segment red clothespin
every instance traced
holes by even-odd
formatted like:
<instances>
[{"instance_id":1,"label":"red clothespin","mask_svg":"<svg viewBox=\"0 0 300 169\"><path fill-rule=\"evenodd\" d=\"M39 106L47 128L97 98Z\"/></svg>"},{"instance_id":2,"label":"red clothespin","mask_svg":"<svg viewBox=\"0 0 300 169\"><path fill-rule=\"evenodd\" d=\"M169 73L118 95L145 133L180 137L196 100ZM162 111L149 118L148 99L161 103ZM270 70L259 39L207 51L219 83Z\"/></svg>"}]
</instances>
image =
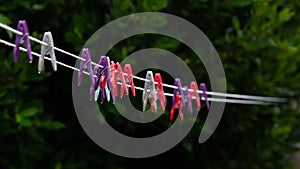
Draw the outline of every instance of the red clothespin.
<instances>
[{"instance_id":1,"label":"red clothespin","mask_svg":"<svg viewBox=\"0 0 300 169\"><path fill-rule=\"evenodd\" d=\"M134 97L135 97L135 88L133 78L132 72L132 68L130 64L125 64L124 69L124 73L126 73L126 75L124 75L126 82L127 83L131 85L131 92ZM125 88L121 88L121 93L124 93L124 89L127 89Z\"/></svg>"},{"instance_id":2,"label":"red clothespin","mask_svg":"<svg viewBox=\"0 0 300 169\"><path fill-rule=\"evenodd\" d=\"M192 98L193 96L196 100L197 105L198 109L198 112L201 108L200 99L198 92L198 88L197 83L196 81L192 81L190 84L190 89L194 90L192 91L190 91L190 99L192 102Z\"/></svg>"},{"instance_id":3,"label":"red clothespin","mask_svg":"<svg viewBox=\"0 0 300 169\"><path fill-rule=\"evenodd\" d=\"M160 73L155 73L154 81L157 83L155 83L155 87L157 94L158 99L159 99L162 110L163 113L165 110L166 97L165 96L163 87L162 82L162 78Z\"/></svg>"},{"instance_id":4,"label":"red clothespin","mask_svg":"<svg viewBox=\"0 0 300 169\"><path fill-rule=\"evenodd\" d=\"M180 119L182 120L184 119L183 114L181 111L182 107L182 104L180 94L177 93L175 97L175 99L171 109L170 116L170 120L173 120L174 116L174 112L176 107L178 108Z\"/></svg>"},{"instance_id":5,"label":"red clothespin","mask_svg":"<svg viewBox=\"0 0 300 169\"><path fill-rule=\"evenodd\" d=\"M182 111L184 100L184 94L182 88L182 86L180 78L176 78L174 84L177 88L173 90L172 106L170 114L170 120L173 120L175 108L178 108L179 115L181 120L183 120L184 116L183 118L183 111Z\"/></svg>"}]
</instances>

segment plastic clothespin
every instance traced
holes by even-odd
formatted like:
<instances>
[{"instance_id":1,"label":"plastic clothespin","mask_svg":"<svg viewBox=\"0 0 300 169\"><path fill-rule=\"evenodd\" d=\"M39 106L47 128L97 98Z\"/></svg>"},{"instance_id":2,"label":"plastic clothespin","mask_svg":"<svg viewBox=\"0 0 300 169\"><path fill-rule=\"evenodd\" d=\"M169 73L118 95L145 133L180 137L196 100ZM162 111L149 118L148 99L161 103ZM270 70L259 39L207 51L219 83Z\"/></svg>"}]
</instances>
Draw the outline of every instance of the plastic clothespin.
<instances>
[{"instance_id":1,"label":"plastic clothespin","mask_svg":"<svg viewBox=\"0 0 300 169\"><path fill-rule=\"evenodd\" d=\"M111 91L110 93L111 87L109 90L108 83L105 84L105 89L106 97L108 102L110 101L110 97ZM108 70L109 76L110 78L110 59L111 58L107 57L108 66Z\"/></svg>"},{"instance_id":2,"label":"plastic clothespin","mask_svg":"<svg viewBox=\"0 0 300 169\"><path fill-rule=\"evenodd\" d=\"M32 56L31 51L32 51L29 39L29 31L28 26L25 20L19 20L17 27L17 30L23 33L22 34L22 35L17 34L16 37L15 41L15 45L13 53L13 59L15 63L17 62L19 54L19 50L20 44L26 43L25 44L27 51L27 55L29 59L29 63L32 63Z\"/></svg>"},{"instance_id":3,"label":"plastic clothespin","mask_svg":"<svg viewBox=\"0 0 300 169\"><path fill-rule=\"evenodd\" d=\"M176 78L174 84L177 88L178 89L174 89L172 101L172 106L170 114L170 120L173 120L175 108L177 108L179 113L180 119L183 120L183 118L184 118L182 109L184 100L184 94L182 88L182 86L180 78Z\"/></svg>"},{"instance_id":4,"label":"plastic clothespin","mask_svg":"<svg viewBox=\"0 0 300 169\"><path fill-rule=\"evenodd\" d=\"M119 62L116 62L115 66L116 72L115 76L117 81L119 81L117 80L121 81L122 85L121 83L120 96L122 98L124 94L124 89L126 93L127 96L129 92L128 93L128 89L125 78L122 68L122 67ZM118 94L117 91L115 91L113 92L117 95Z\"/></svg>"},{"instance_id":5,"label":"plastic clothespin","mask_svg":"<svg viewBox=\"0 0 300 169\"><path fill-rule=\"evenodd\" d=\"M131 85L131 92L134 97L135 97L135 89L133 77L132 72L132 68L130 64L125 64L124 69L124 73L127 75L124 75L126 83ZM126 88L121 88L121 93L124 93L124 89Z\"/></svg>"},{"instance_id":6,"label":"plastic clothespin","mask_svg":"<svg viewBox=\"0 0 300 169\"><path fill-rule=\"evenodd\" d=\"M80 53L80 57L86 60L80 60L80 69L79 69L77 82L79 87L82 79L83 68L84 69L88 68L88 72L90 77L91 82L90 91L90 100L92 100L94 93L94 87L95 83L94 74L91 63L91 58L90 53L88 48L83 48Z\"/></svg>"},{"instance_id":7,"label":"plastic clothespin","mask_svg":"<svg viewBox=\"0 0 300 169\"><path fill-rule=\"evenodd\" d=\"M154 82L153 72L151 71L147 71L146 78L147 80L144 85L143 96L142 95L143 105L143 111L145 111L148 99L150 99L151 106L151 110L152 112L156 112L157 110L157 103L156 105L157 97ZM148 90L150 90L149 92L148 94Z\"/></svg>"},{"instance_id":8,"label":"plastic clothespin","mask_svg":"<svg viewBox=\"0 0 300 169\"><path fill-rule=\"evenodd\" d=\"M111 91L113 103L115 103L115 98L117 95L118 89L116 75L116 71L115 73L116 69L116 65L113 60L112 62L111 60L110 67L110 76L111 88L110 92Z\"/></svg>"},{"instance_id":9,"label":"plastic clothespin","mask_svg":"<svg viewBox=\"0 0 300 169\"><path fill-rule=\"evenodd\" d=\"M200 88L201 91L202 89L202 93L198 94L200 95L200 98L201 100L203 95L205 98L206 105L207 109L210 109L210 104L208 100L207 91L207 89L205 83L201 83L199 88Z\"/></svg>"},{"instance_id":10,"label":"plastic clothespin","mask_svg":"<svg viewBox=\"0 0 300 169\"><path fill-rule=\"evenodd\" d=\"M193 113L192 105L191 98L189 92L189 90L188 86L184 86L183 88L184 98L184 102L191 114Z\"/></svg>"},{"instance_id":11,"label":"plastic clothespin","mask_svg":"<svg viewBox=\"0 0 300 169\"><path fill-rule=\"evenodd\" d=\"M166 98L165 96L163 87L162 82L162 78L160 73L155 73L154 79L157 84L155 84L155 88L157 93L157 96L160 102L160 105L162 109L162 112L166 111L165 110Z\"/></svg>"},{"instance_id":12,"label":"plastic clothespin","mask_svg":"<svg viewBox=\"0 0 300 169\"><path fill-rule=\"evenodd\" d=\"M197 83L194 81L193 80L190 84L190 89L194 90L192 91L190 91L190 99L191 101L189 102L192 102L192 97L195 97L198 109L198 111L201 109L200 98L199 99L198 88Z\"/></svg>"},{"instance_id":13,"label":"plastic clothespin","mask_svg":"<svg viewBox=\"0 0 300 169\"><path fill-rule=\"evenodd\" d=\"M51 59L52 66L54 71L57 71L57 67L56 58L54 50L54 44L51 32L45 32L42 41L46 43L47 45L42 44L41 47L41 57L39 58L38 65L38 73L40 74L43 68L44 64L44 59L45 55L50 55Z\"/></svg>"},{"instance_id":14,"label":"plastic clothespin","mask_svg":"<svg viewBox=\"0 0 300 169\"><path fill-rule=\"evenodd\" d=\"M110 75L109 64L108 62L109 60L107 56L101 56L99 62L100 67L96 67L95 69L96 73L96 78L95 87L94 85L96 92L97 90L97 96L95 92L95 101L97 101L98 97L99 91L100 89L100 99L101 105L104 101L105 97L105 87L107 83L107 87L109 91L111 87L110 84Z\"/></svg>"}]
</instances>

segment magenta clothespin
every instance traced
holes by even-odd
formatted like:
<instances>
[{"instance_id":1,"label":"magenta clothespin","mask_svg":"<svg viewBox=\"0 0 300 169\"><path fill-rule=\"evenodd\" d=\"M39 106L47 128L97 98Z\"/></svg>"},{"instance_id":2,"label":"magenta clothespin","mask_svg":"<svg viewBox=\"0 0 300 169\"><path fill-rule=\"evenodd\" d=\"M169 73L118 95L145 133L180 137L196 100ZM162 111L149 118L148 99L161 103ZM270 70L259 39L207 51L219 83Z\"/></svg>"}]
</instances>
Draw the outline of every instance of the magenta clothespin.
<instances>
[{"instance_id":1,"label":"magenta clothespin","mask_svg":"<svg viewBox=\"0 0 300 169\"><path fill-rule=\"evenodd\" d=\"M99 63L100 67L97 67L96 72L96 78L95 87L95 91L99 86L100 88L100 102L103 103L105 98L105 85L102 80L105 80L105 82L107 85L108 90L112 89L111 88L110 80L110 76L109 65L107 56L101 56L100 59ZM104 78L102 77L103 75L104 77Z\"/></svg>"},{"instance_id":2,"label":"magenta clothespin","mask_svg":"<svg viewBox=\"0 0 300 169\"><path fill-rule=\"evenodd\" d=\"M16 37L15 41L15 45L13 53L13 59L15 63L17 62L19 54L19 50L20 44L26 43L25 44L27 51L27 55L29 59L29 62L32 63L31 44L30 46L29 35L29 31L28 26L25 20L19 20L17 27L17 30L23 33L22 34L22 35L17 34Z\"/></svg>"},{"instance_id":3,"label":"magenta clothespin","mask_svg":"<svg viewBox=\"0 0 300 169\"><path fill-rule=\"evenodd\" d=\"M210 108L210 104L208 100L207 91L207 89L205 83L201 83L199 88L200 88L201 91L202 89L202 93L198 94L200 95L200 101L202 98L203 95L205 98L206 106L208 110Z\"/></svg>"},{"instance_id":4,"label":"magenta clothespin","mask_svg":"<svg viewBox=\"0 0 300 169\"><path fill-rule=\"evenodd\" d=\"M90 53L88 48L83 48L80 53L80 57L86 60L80 60L80 69L79 69L77 82L79 87L82 79L83 68L84 69L88 68L88 72L90 77L91 82L90 91L90 100L92 100L94 93L94 88L95 82L94 75L91 63L91 58Z\"/></svg>"},{"instance_id":5,"label":"magenta clothespin","mask_svg":"<svg viewBox=\"0 0 300 169\"><path fill-rule=\"evenodd\" d=\"M183 88L184 98L184 103L187 107L191 114L193 113L192 105L190 97L189 89L188 86L184 86Z\"/></svg>"},{"instance_id":6,"label":"magenta clothespin","mask_svg":"<svg viewBox=\"0 0 300 169\"><path fill-rule=\"evenodd\" d=\"M174 89L172 101L172 106L170 114L170 120L172 120L174 116L175 107L176 108L177 108L179 113L180 119L183 120L183 118L184 118L182 109L184 101L184 94L182 88L182 86L180 78L176 78L174 84L175 88L176 87L178 88Z\"/></svg>"}]
</instances>

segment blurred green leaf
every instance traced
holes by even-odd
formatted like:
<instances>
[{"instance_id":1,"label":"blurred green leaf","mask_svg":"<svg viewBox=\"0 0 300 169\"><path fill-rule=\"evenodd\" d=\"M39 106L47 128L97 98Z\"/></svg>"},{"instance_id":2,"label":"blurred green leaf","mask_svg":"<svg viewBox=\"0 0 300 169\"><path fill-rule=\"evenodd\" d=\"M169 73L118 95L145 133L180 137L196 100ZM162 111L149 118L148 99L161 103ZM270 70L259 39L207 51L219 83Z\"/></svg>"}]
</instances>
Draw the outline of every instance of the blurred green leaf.
<instances>
[{"instance_id":1,"label":"blurred green leaf","mask_svg":"<svg viewBox=\"0 0 300 169\"><path fill-rule=\"evenodd\" d=\"M54 121L43 121L40 123L40 127L41 127L45 129L52 130L56 130L61 129L65 127L65 125L60 122Z\"/></svg>"},{"instance_id":2,"label":"blurred green leaf","mask_svg":"<svg viewBox=\"0 0 300 169\"><path fill-rule=\"evenodd\" d=\"M26 108L26 109L21 111L20 115L23 117L30 117L36 115L39 111L39 109L35 107L28 107L30 108Z\"/></svg>"}]
</instances>

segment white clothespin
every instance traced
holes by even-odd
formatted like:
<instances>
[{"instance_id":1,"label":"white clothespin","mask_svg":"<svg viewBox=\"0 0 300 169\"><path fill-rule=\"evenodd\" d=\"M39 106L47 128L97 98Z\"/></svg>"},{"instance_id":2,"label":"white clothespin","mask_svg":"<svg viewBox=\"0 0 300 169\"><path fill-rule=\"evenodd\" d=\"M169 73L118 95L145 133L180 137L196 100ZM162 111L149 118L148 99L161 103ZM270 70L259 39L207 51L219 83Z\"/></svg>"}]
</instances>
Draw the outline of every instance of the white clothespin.
<instances>
[{"instance_id":1,"label":"white clothespin","mask_svg":"<svg viewBox=\"0 0 300 169\"><path fill-rule=\"evenodd\" d=\"M51 32L45 32L42 41L46 43L48 45L41 45L41 57L39 58L38 65L38 73L40 74L43 68L44 64L44 56L46 55L50 55L51 59L52 66L54 71L57 71L57 66L55 54L54 49L54 44Z\"/></svg>"},{"instance_id":2,"label":"white clothespin","mask_svg":"<svg viewBox=\"0 0 300 169\"><path fill-rule=\"evenodd\" d=\"M142 101L143 99L143 111L145 111L148 99L150 100L151 106L151 110L152 112L156 112L157 110L157 103L156 105L157 97L155 87L153 73L152 71L147 71L146 77L147 81L145 83L144 87ZM150 90L149 92L148 94L148 90Z\"/></svg>"}]
</instances>

